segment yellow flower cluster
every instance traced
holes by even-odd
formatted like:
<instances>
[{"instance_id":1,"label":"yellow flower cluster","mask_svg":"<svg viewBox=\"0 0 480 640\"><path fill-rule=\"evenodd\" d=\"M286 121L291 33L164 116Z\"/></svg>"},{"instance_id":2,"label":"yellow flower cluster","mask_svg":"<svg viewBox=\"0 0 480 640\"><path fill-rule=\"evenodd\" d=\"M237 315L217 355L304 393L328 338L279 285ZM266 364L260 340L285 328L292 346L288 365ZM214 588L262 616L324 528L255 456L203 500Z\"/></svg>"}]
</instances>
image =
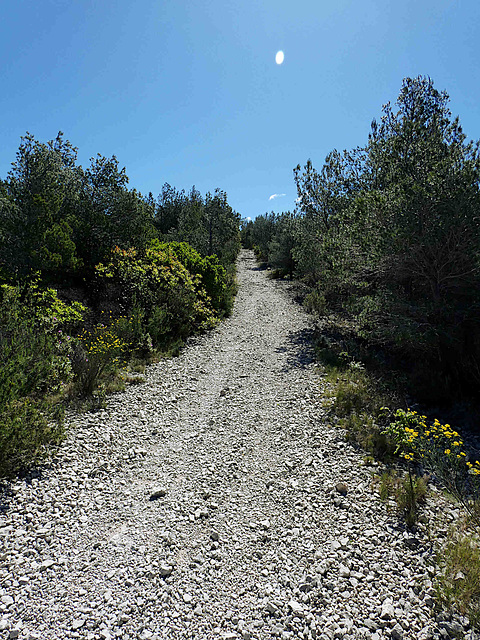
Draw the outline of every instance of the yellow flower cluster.
<instances>
[{"instance_id":1,"label":"yellow flower cluster","mask_svg":"<svg viewBox=\"0 0 480 640\"><path fill-rule=\"evenodd\" d=\"M469 469L469 471L475 475L480 475L480 463L479 461L475 461L475 465L469 461L467 461L466 464Z\"/></svg>"},{"instance_id":2,"label":"yellow flower cluster","mask_svg":"<svg viewBox=\"0 0 480 640\"><path fill-rule=\"evenodd\" d=\"M111 312L106 320L107 324L100 323L90 331L84 330L79 336L79 340L81 341L88 356L111 359L114 364L119 362L119 355L123 353L128 347L127 343L118 335L118 331L121 325L128 321L126 317L121 317L114 320L111 319Z\"/></svg>"},{"instance_id":3,"label":"yellow flower cluster","mask_svg":"<svg viewBox=\"0 0 480 640\"><path fill-rule=\"evenodd\" d=\"M435 450L440 450L451 460L456 460L465 462L468 472L473 475L480 476L480 461L473 463L467 460L467 454L461 449L464 445L459 433L452 428L449 424L441 424L438 419L434 420L433 424L427 427L427 417L418 415L416 411L408 409L406 413L400 412L407 423L416 427L408 426L403 426L404 431L403 444L406 451L401 454L405 460L410 461L414 459L414 453L418 453L422 458L427 453L431 454Z\"/></svg>"}]
</instances>

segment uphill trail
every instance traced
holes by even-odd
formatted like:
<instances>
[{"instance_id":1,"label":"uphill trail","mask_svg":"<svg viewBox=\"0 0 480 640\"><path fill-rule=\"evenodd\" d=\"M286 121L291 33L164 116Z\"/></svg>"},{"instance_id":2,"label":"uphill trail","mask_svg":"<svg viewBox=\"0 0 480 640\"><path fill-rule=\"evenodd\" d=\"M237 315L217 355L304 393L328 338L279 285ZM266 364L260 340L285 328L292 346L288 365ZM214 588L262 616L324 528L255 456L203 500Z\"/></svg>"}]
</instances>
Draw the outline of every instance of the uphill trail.
<instances>
[{"instance_id":1,"label":"uphill trail","mask_svg":"<svg viewBox=\"0 0 480 640\"><path fill-rule=\"evenodd\" d=\"M242 251L238 264L239 290L233 314L211 333L190 340L179 357L148 367L144 382L109 398L105 409L95 413L70 416L69 437L39 477L15 481L0 513L0 638L122 640L230 639L397 639L414 640L447 637L459 627L465 637L474 638L474 633L461 628L461 620L435 620L432 616L433 597L431 544L405 531L371 488L371 470L362 465L362 454L346 443L341 429L327 424L321 373L312 356L310 320L288 292L289 283L270 280L256 265L252 252Z\"/></svg>"}]
</instances>

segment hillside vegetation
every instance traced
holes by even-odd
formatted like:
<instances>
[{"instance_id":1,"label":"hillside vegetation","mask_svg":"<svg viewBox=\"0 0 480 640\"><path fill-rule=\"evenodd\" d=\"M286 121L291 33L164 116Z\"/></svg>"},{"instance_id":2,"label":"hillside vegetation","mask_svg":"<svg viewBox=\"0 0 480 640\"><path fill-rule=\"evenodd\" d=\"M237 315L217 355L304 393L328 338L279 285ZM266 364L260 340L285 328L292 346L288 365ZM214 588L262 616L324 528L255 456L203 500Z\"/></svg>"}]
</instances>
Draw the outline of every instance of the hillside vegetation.
<instances>
[{"instance_id":1,"label":"hillside vegetation","mask_svg":"<svg viewBox=\"0 0 480 640\"><path fill-rule=\"evenodd\" d=\"M129 188L125 169L120 168L117 159L98 155L87 169L77 164L77 150L59 133L55 140L42 144L29 134L22 138L16 159L6 179L0 181L0 391L0 475L20 469L42 454L46 445L62 437L61 411L67 399L88 400L88 406L101 406L105 392L123 388L125 381L137 382L145 360L176 351L188 335L211 328L231 311L235 289L235 261L239 248L239 215L229 206L226 194L218 189L203 196L194 188L187 194L166 184L156 200Z\"/></svg>"}]
</instances>

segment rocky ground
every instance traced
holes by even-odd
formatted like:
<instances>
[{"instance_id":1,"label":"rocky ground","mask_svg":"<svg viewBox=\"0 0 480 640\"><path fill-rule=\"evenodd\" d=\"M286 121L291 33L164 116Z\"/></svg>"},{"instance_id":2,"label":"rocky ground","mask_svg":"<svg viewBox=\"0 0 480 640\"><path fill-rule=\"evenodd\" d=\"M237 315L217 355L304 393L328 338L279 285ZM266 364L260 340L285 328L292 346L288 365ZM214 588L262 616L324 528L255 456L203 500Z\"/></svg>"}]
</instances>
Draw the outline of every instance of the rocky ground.
<instances>
[{"instance_id":1,"label":"rocky ground","mask_svg":"<svg viewBox=\"0 0 480 640\"><path fill-rule=\"evenodd\" d=\"M243 252L239 262L239 292L233 315L216 330L190 342L179 357L147 368L146 381L110 398L106 410L71 417L69 436L54 460L37 478L15 481L3 495L0 516L0 637L48 640L70 638L141 640L170 639L373 639L477 638L464 619L433 614L433 547L425 533L414 535L405 530L372 489L372 469L362 464L362 455L345 442L341 430L326 424L321 373L313 361L308 318L288 294L289 283L271 281L256 266L251 252ZM433 495L427 508L444 514L446 526L456 516Z\"/></svg>"}]
</instances>

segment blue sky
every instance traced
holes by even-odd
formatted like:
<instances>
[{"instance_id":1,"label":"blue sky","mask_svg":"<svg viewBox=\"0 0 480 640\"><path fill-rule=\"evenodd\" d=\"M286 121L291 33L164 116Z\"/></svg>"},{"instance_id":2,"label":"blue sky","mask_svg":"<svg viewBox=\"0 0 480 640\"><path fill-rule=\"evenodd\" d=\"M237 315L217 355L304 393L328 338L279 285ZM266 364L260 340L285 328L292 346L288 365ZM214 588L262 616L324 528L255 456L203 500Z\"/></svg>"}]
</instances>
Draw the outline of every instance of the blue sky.
<instances>
[{"instance_id":1,"label":"blue sky","mask_svg":"<svg viewBox=\"0 0 480 640\"><path fill-rule=\"evenodd\" d=\"M193 184L203 193L219 187L227 192L230 205L244 217L294 208L296 194L292 169L309 158L319 168L329 150L351 148L366 142L372 118L380 116L382 103L395 100L405 76L430 75L437 89L446 89L451 98L451 111L459 117L468 138L480 139L480 3L476 0L296 0L241 0L162 0L12 0L4 3L0 25L0 177L5 178L26 130L43 142L54 138L60 129L79 150L79 162L86 166L93 155L117 156L136 190L157 195L164 182L188 190ZM284 50L284 64L275 64L276 51Z\"/></svg>"}]
</instances>

